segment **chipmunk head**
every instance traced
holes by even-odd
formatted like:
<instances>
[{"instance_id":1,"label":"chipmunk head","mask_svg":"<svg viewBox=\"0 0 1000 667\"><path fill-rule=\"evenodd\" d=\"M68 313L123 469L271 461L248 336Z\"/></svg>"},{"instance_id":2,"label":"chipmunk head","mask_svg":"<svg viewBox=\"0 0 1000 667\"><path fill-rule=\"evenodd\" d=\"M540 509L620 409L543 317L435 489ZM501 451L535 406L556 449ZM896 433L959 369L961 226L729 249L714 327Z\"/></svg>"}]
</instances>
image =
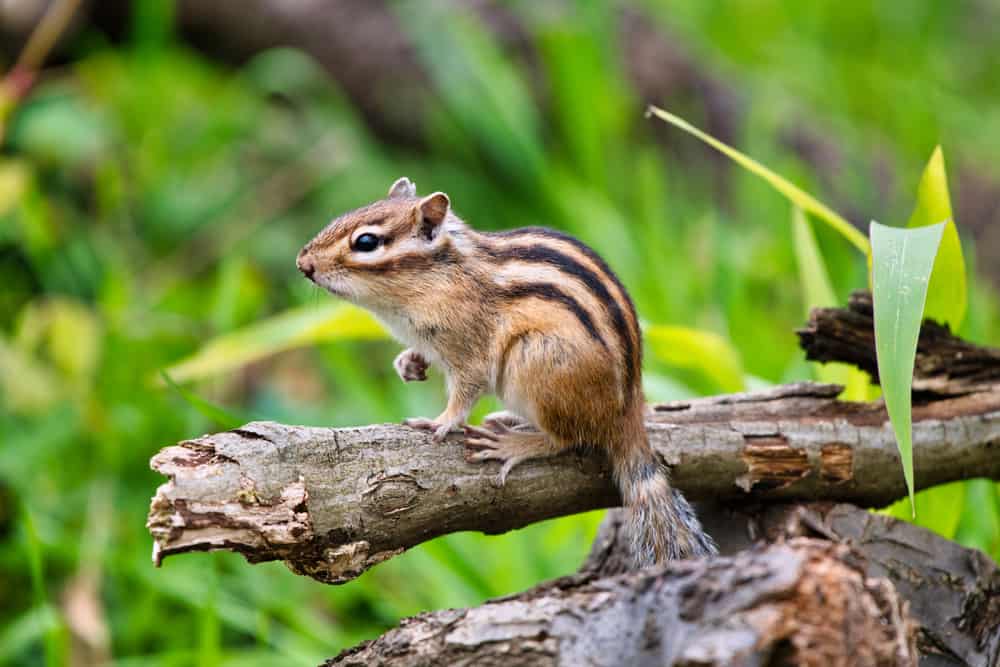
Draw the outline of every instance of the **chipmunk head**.
<instances>
[{"instance_id":1,"label":"chipmunk head","mask_svg":"<svg viewBox=\"0 0 1000 667\"><path fill-rule=\"evenodd\" d=\"M372 309L395 308L412 300L428 289L433 289L437 278L459 261L448 231L464 225L450 213L449 197L440 191L422 198L417 196L415 186L408 178L400 178L391 187L386 198L337 217L300 250L297 260L297 267L307 278L336 295Z\"/></svg>"}]
</instances>

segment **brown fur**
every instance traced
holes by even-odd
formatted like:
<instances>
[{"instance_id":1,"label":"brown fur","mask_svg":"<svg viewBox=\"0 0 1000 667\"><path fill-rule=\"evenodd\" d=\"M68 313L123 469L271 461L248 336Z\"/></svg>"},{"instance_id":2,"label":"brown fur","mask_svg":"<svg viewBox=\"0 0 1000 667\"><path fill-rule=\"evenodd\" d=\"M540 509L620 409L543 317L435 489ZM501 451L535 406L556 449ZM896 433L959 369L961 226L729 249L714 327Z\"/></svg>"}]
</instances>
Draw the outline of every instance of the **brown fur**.
<instances>
[{"instance_id":1,"label":"brown fur","mask_svg":"<svg viewBox=\"0 0 1000 667\"><path fill-rule=\"evenodd\" d=\"M529 228L496 234L476 233L450 212L448 197L440 192L420 199L408 179L399 179L390 189L389 197L336 218L299 252L298 267L318 284L373 311L401 339L411 346L412 356L442 368L448 379L449 399L445 411L435 419L414 418L406 423L434 431L436 440L462 425L479 396L490 391L541 432L525 431L494 422L492 430L467 427L470 461L501 460L500 483L516 463L576 446L594 447L608 454L630 515L636 564L646 565L672 558L714 553L714 548L683 497L674 491L650 446L644 429L641 384L641 338L636 313L626 291L602 258L578 241L552 230ZM365 232L379 236L378 248L367 253L351 245Z\"/></svg>"}]
</instances>

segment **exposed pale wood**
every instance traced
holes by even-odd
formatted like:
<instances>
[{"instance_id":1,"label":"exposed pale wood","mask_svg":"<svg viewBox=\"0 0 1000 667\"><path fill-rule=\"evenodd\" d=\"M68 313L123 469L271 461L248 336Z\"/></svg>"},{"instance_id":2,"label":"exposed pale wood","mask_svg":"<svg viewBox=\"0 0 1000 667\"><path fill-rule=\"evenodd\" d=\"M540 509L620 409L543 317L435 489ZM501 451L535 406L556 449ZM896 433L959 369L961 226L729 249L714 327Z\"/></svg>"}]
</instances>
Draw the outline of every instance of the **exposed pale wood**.
<instances>
[{"instance_id":1,"label":"exposed pale wood","mask_svg":"<svg viewBox=\"0 0 1000 667\"><path fill-rule=\"evenodd\" d=\"M460 434L436 445L422 432L393 424L340 429L304 427L258 422L233 431L209 435L166 448L152 459L153 468L171 478L156 492L148 524L155 540L154 559L193 550L233 549L254 561L282 559L294 570L331 583L341 583L405 549L442 534L464 530L499 533L543 519L620 504L604 459L586 451L524 464L514 470L503 489L492 485L497 464L466 464ZM905 495L897 452L883 409L879 405L836 402L837 387L798 383L765 391L653 406L646 425L655 448L672 468L675 482L692 500L839 500L869 506L884 505ZM1000 478L1000 393L987 393L942 400L917 408L914 421L915 475L918 488L975 476Z\"/></svg>"}]
</instances>

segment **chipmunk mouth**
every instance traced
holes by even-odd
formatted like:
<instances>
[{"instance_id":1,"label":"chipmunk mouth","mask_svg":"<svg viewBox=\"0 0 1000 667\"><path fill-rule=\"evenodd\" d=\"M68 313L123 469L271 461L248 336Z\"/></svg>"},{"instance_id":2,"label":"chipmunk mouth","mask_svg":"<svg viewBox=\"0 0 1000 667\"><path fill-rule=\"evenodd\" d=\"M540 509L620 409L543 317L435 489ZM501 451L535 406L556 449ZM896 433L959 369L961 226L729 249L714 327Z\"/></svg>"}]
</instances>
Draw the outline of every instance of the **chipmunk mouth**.
<instances>
[{"instance_id":1,"label":"chipmunk mouth","mask_svg":"<svg viewBox=\"0 0 1000 667\"><path fill-rule=\"evenodd\" d=\"M356 301L354 292L335 278L328 276L316 276L312 279L315 284L324 289L332 295L352 302Z\"/></svg>"}]
</instances>

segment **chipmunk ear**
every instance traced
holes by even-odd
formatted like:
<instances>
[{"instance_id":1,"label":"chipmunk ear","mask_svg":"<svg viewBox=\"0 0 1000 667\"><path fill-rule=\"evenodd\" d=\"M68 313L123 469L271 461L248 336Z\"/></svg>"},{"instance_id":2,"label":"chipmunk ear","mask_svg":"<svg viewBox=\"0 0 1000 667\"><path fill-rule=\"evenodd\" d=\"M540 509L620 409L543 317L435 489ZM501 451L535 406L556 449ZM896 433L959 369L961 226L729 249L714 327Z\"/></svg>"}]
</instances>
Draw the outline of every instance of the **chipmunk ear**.
<instances>
[{"instance_id":1,"label":"chipmunk ear","mask_svg":"<svg viewBox=\"0 0 1000 667\"><path fill-rule=\"evenodd\" d=\"M402 177L395 181L389 190L388 197L391 198L416 197L416 191L415 184L406 177Z\"/></svg>"},{"instance_id":2,"label":"chipmunk ear","mask_svg":"<svg viewBox=\"0 0 1000 667\"><path fill-rule=\"evenodd\" d=\"M429 240L433 238L446 218L450 207L450 201L447 195L442 192L436 192L420 200L419 208L421 217L421 235Z\"/></svg>"}]
</instances>

